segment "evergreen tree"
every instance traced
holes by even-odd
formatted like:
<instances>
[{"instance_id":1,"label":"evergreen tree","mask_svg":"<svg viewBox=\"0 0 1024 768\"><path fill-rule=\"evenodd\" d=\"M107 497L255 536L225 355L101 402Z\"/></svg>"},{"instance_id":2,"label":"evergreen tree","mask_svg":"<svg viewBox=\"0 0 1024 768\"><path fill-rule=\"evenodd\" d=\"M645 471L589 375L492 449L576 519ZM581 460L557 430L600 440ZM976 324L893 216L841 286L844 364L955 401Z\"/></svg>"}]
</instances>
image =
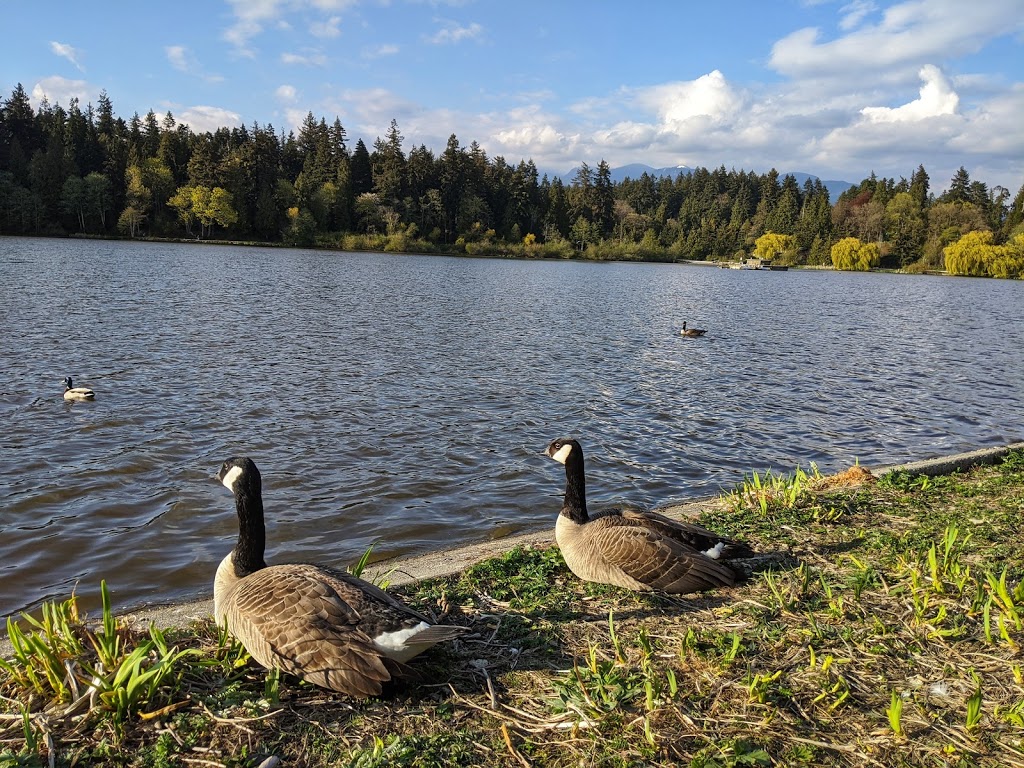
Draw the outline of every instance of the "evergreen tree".
<instances>
[{"instance_id":1,"label":"evergreen tree","mask_svg":"<svg viewBox=\"0 0 1024 768\"><path fill-rule=\"evenodd\" d=\"M911 194L921 211L925 211L929 202L929 177L923 165L919 165L911 176L909 192Z\"/></svg>"},{"instance_id":2,"label":"evergreen tree","mask_svg":"<svg viewBox=\"0 0 1024 768\"><path fill-rule=\"evenodd\" d=\"M357 197L362 194L369 192L373 189L373 180L371 163L369 153L361 137L355 145L351 160L351 182L353 195Z\"/></svg>"},{"instance_id":3,"label":"evergreen tree","mask_svg":"<svg viewBox=\"0 0 1024 768\"><path fill-rule=\"evenodd\" d=\"M969 175L964 167L962 165L951 180L949 189L942 197L942 202L958 202L962 203L971 201L971 194L970 187L971 183Z\"/></svg>"},{"instance_id":4,"label":"evergreen tree","mask_svg":"<svg viewBox=\"0 0 1024 768\"><path fill-rule=\"evenodd\" d=\"M371 164L373 175L373 189L385 204L396 205L403 196L403 184L406 161L402 149L403 136L399 132L397 121L392 119L388 132L384 140L379 138L375 141Z\"/></svg>"}]
</instances>

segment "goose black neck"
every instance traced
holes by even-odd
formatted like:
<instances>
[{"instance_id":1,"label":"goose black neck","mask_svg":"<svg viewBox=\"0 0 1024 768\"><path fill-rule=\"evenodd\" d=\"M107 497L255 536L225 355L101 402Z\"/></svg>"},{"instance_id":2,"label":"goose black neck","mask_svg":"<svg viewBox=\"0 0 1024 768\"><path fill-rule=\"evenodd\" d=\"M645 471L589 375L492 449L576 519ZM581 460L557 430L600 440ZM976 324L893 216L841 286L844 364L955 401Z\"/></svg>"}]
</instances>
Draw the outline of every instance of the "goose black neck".
<instances>
[{"instance_id":1,"label":"goose black neck","mask_svg":"<svg viewBox=\"0 0 1024 768\"><path fill-rule=\"evenodd\" d=\"M239 488L235 495L236 509L239 521L239 537L232 554L232 560L237 576L241 578L267 566L264 560L265 542L265 531L262 498L258 484L255 488Z\"/></svg>"},{"instance_id":2,"label":"goose black neck","mask_svg":"<svg viewBox=\"0 0 1024 768\"><path fill-rule=\"evenodd\" d=\"M566 487L563 505L561 512L576 523L581 524L588 521L586 501L584 462L582 451L577 449L571 452L565 461L566 479Z\"/></svg>"}]
</instances>

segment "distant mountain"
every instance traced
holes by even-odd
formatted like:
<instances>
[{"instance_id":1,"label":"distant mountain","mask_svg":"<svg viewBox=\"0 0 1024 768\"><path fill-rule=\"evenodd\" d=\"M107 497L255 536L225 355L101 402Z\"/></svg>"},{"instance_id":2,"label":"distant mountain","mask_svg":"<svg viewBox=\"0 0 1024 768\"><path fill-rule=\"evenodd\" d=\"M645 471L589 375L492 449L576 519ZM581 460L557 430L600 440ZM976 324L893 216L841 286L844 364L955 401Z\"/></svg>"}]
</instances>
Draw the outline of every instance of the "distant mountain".
<instances>
[{"instance_id":1,"label":"distant mountain","mask_svg":"<svg viewBox=\"0 0 1024 768\"><path fill-rule=\"evenodd\" d=\"M829 191L830 202L834 205L841 193L857 185L846 181L837 180L821 180L822 185ZM787 175L792 175L801 187L807 179L814 179L819 177L812 174L791 171ZM780 179L787 174L780 173Z\"/></svg>"},{"instance_id":2,"label":"distant mountain","mask_svg":"<svg viewBox=\"0 0 1024 768\"><path fill-rule=\"evenodd\" d=\"M637 179L645 173L654 177L667 177L674 178L680 174L691 174L693 169L685 165L670 167L656 168L640 163L633 163L610 169L613 183L620 183L627 178ZM835 203L841 193L854 186L856 184L840 180L822 180L822 184L828 189L831 203ZM814 175L801 172L780 173L780 179L787 175L792 175L801 187L807 179L819 178ZM552 174L551 178L557 176L566 184L570 184L577 174L577 169L573 169L564 174ZM592 170L596 171L596 167L592 166Z\"/></svg>"},{"instance_id":3,"label":"distant mountain","mask_svg":"<svg viewBox=\"0 0 1024 768\"><path fill-rule=\"evenodd\" d=\"M694 170L686 165L675 166L677 167L653 168L644 164L634 163L611 169L611 177L613 181L618 183L627 178L638 179L645 171L649 176L674 178L680 174L688 175Z\"/></svg>"}]
</instances>

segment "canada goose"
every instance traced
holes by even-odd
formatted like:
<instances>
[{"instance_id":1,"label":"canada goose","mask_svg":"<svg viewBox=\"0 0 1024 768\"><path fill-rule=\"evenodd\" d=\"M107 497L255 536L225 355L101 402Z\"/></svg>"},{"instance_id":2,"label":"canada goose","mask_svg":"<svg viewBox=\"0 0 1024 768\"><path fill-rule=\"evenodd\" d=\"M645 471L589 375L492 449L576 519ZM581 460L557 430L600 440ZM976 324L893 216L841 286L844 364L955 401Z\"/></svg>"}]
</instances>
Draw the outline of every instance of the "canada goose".
<instances>
[{"instance_id":1,"label":"canada goose","mask_svg":"<svg viewBox=\"0 0 1024 768\"><path fill-rule=\"evenodd\" d=\"M625 508L606 510L592 518L588 515L585 490L584 456L579 442L573 439L559 439L552 442L545 451L546 455L565 465L566 483L564 502L556 523L556 541L570 570L582 580L611 584L635 590L685 594L734 584L742 574L723 562L733 558L749 557L755 554L746 544L719 536L697 525L674 520L654 512Z\"/></svg>"},{"instance_id":2,"label":"canada goose","mask_svg":"<svg viewBox=\"0 0 1024 768\"><path fill-rule=\"evenodd\" d=\"M293 674L324 688L355 696L380 695L383 684L406 671L405 662L439 642L454 639L467 630L460 626L432 625L428 620L376 586L344 572L309 564L287 564L267 566L264 560L265 534L260 472L251 458L239 457L228 459L219 470L218 480L234 494L240 530L236 546L219 564L214 582L214 614L218 624L225 625L260 665Z\"/></svg>"},{"instance_id":3,"label":"canada goose","mask_svg":"<svg viewBox=\"0 0 1024 768\"><path fill-rule=\"evenodd\" d=\"M685 337L699 337L705 335L706 330L702 329L697 329L693 328L689 329L687 327L687 322L684 320L682 329L680 332L681 335Z\"/></svg>"},{"instance_id":4,"label":"canada goose","mask_svg":"<svg viewBox=\"0 0 1024 768\"><path fill-rule=\"evenodd\" d=\"M95 399L95 394L93 390L85 387L73 387L73 382L71 377L64 377L65 390L63 396L65 400L74 400L78 401L91 400Z\"/></svg>"}]
</instances>

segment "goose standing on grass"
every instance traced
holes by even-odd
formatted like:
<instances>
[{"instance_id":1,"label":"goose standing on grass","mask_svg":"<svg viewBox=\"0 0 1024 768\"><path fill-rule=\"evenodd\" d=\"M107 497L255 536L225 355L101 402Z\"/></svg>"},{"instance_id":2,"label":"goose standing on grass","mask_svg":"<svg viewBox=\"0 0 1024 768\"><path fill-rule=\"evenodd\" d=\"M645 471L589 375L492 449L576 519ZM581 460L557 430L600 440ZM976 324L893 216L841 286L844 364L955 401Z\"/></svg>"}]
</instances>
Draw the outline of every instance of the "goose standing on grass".
<instances>
[{"instance_id":1,"label":"goose standing on grass","mask_svg":"<svg viewBox=\"0 0 1024 768\"><path fill-rule=\"evenodd\" d=\"M404 663L439 642L451 640L467 631L464 627L431 624L427 619L381 589L350 574L310 564L267 565L264 560L265 534L260 473L252 459L243 457L226 460L218 474L219 481L234 493L240 531L235 548L222 560L216 572L214 588L214 613L218 624L226 626L260 665L293 674L321 687L354 696L380 695L383 684L407 671Z\"/></svg>"},{"instance_id":2,"label":"goose standing on grass","mask_svg":"<svg viewBox=\"0 0 1024 768\"><path fill-rule=\"evenodd\" d=\"M71 377L64 377L65 390L62 397L66 400L82 401L95 399L95 394L93 390L85 387L74 387L73 382Z\"/></svg>"},{"instance_id":3,"label":"goose standing on grass","mask_svg":"<svg viewBox=\"0 0 1024 768\"><path fill-rule=\"evenodd\" d=\"M680 332L681 335L685 337L699 337L705 335L706 331L703 329L687 328L687 322L684 320L682 329Z\"/></svg>"},{"instance_id":4,"label":"goose standing on grass","mask_svg":"<svg viewBox=\"0 0 1024 768\"><path fill-rule=\"evenodd\" d=\"M727 561L733 558L752 557L755 553L746 544L720 536L697 525L675 520L654 512L625 508L605 510L592 517L588 515L585 488L584 457L580 443L574 439L563 438L553 441L545 451L546 455L565 465L566 483L564 502L556 523L556 541L570 570L583 580L614 585L640 591L659 591L682 594L733 585L742 574L730 566Z\"/></svg>"}]
</instances>

